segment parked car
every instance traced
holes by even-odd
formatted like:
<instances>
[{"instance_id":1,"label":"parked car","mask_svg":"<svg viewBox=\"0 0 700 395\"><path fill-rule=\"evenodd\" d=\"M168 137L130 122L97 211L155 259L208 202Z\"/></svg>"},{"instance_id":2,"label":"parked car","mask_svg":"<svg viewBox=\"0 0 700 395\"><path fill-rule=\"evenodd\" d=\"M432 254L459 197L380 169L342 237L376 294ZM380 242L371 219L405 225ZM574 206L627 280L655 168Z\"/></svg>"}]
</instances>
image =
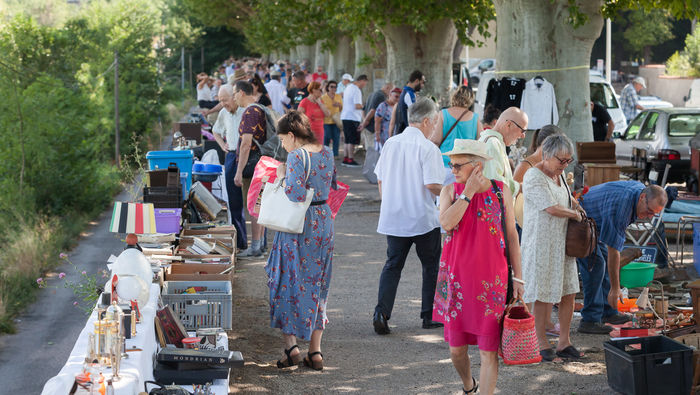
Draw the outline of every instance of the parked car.
<instances>
[{"instance_id":1,"label":"parked car","mask_svg":"<svg viewBox=\"0 0 700 395\"><path fill-rule=\"evenodd\" d=\"M642 105L645 109L664 108L672 108L673 104L667 101L663 100L657 96L639 96L639 104Z\"/></svg>"},{"instance_id":2,"label":"parked car","mask_svg":"<svg viewBox=\"0 0 700 395\"><path fill-rule=\"evenodd\" d=\"M595 71L591 73L589 85L591 100L605 107L608 111L615 125L614 131L620 133L624 132L627 123L624 115L620 107L618 99L612 86ZM494 71L489 71L482 74L482 78L479 82L475 100L475 112L481 116L483 113L484 105L486 98L488 84L495 76Z\"/></svg>"},{"instance_id":3,"label":"parked car","mask_svg":"<svg viewBox=\"0 0 700 395\"><path fill-rule=\"evenodd\" d=\"M623 133L627 125L627 121L619 104L619 98L616 94L612 86L596 71L591 71L589 77L590 98L594 102L601 105L606 108L615 125L614 132Z\"/></svg>"},{"instance_id":4,"label":"parked car","mask_svg":"<svg viewBox=\"0 0 700 395\"><path fill-rule=\"evenodd\" d=\"M490 58L480 60L478 64L474 66L469 69L469 73L471 77L472 84L477 86L482 78L483 73L494 70L496 66L496 59Z\"/></svg>"},{"instance_id":5,"label":"parked car","mask_svg":"<svg viewBox=\"0 0 700 395\"><path fill-rule=\"evenodd\" d=\"M618 165L629 166L634 165L633 148L645 151L646 157L644 168L645 176L653 169L662 174L667 162L671 164L668 177L668 182L686 182L690 184L697 181L690 171L690 140L700 132L700 109L682 108L657 108L642 111L635 117L622 134L614 133L613 137L616 145L616 157Z\"/></svg>"},{"instance_id":6,"label":"parked car","mask_svg":"<svg viewBox=\"0 0 700 395\"><path fill-rule=\"evenodd\" d=\"M451 88L453 89L459 86L464 85L474 89L474 85L471 82L470 76L467 64L463 63L452 63L452 75Z\"/></svg>"},{"instance_id":7,"label":"parked car","mask_svg":"<svg viewBox=\"0 0 700 395\"><path fill-rule=\"evenodd\" d=\"M691 84L691 86L689 90L688 95L683 98L685 102L685 107L700 107L700 79L695 79Z\"/></svg>"}]
</instances>

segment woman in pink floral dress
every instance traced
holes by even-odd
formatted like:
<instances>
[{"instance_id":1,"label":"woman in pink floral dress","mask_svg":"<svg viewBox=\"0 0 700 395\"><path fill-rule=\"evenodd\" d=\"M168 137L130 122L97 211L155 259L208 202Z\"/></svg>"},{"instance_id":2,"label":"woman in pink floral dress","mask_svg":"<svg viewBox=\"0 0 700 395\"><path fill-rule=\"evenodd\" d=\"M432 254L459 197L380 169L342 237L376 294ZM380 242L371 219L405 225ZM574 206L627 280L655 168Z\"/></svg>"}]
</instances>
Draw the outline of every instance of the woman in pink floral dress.
<instances>
[{"instance_id":1,"label":"woman in pink floral dress","mask_svg":"<svg viewBox=\"0 0 700 395\"><path fill-rule=\"evenodd\" d=\"M448 233L445 240L440 264L433 310L433 319L445 323L444 336L450 347L451 359L463 382L463 393L476 393L479 383L472 377L468 352L468 345L478 345L481 359L480 380L482 394L493 394L496 386L498 370L498 348L500 344L500 320L505 309L508 283L508 263L505 256L505 243L507 243L513 274L513 296L518 297L523 295L523 283L521 279L520 252L515 225L511 192L499 181L493 183L482 174L484 161L491 159L486 153L486 145L482 142L473 140L457 139L453 150L444 154L450 157L450 166L457 182L443 188L440 198L440 223ZM504 237L498 195L502 192L508 238Z\"/></svg>"}]
</instances>

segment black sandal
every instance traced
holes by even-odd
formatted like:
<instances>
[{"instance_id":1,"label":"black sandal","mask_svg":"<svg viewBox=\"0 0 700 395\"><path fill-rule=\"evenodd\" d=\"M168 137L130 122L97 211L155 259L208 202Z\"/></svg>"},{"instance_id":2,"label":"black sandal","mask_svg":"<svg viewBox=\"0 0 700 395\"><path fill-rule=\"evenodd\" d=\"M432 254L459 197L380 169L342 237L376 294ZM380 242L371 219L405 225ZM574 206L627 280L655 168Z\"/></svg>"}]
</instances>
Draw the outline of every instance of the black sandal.
<instances>
[{"instance_id":1,"label":"black sandal","mask_svg":"<svg viewBox=\"0 0 700 395\"><path fill-rule=\"evenodd\" d=\"M478 382L474 379L476 378L472 377L473 381L473 385L471 389L468 391L463 388L464 395L465 394L476 393L477 390L478 392Z\"/></svg>"},{"instance_id":2,"label":"black sandal","mask_svg":"<svg viewBox=\"0 0 700 395\"><path fill-rule=\"evenodd\" d=\"M300 364L301 362L300 360L296 361L292 358L291 353L295 348L298 348L298 345L295 344L288 349L285 349L284 352L287 357L285 361L278 360L277 363L277 367L281 369L284 368L292 367ZM301 355L297 355L298 358Z\"/></svg>"},{"instance_id":3,"label":"black sandal","mask_svg":"<svg viewBox=\"0 0 700 395\"><path fill-rule=\"evenodd\" d=\"M323 356L321 352L317 351L312 353L307 353L307 357L304 357L303 361L304 365L313 369L317 371L319 371L323 370ZM322 359L321 361L316 361L311 358L315 355L320 355Z\"/></svg>"}]
</instances>

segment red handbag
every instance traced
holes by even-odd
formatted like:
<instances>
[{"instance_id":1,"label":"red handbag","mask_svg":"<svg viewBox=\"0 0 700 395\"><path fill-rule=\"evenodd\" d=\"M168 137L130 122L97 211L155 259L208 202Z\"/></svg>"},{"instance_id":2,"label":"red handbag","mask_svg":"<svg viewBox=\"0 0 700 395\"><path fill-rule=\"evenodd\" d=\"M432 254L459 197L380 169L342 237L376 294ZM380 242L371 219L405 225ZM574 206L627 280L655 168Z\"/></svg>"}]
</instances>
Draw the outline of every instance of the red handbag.
<instances>
[{"instance_id":1,"label":"red handbag","mask_svg":"<svg viewBox=\"0 0 700 395\"><path fill-rule=\"evenodd\" d=\"M511 301L504 312L501 339L501 343L499 349L499 354L507 365L521 365L541 362L542 358L536 333L534 317L529 311L522 299L520 298ZM523 306L515 306L519 301Z\"/></svg>"}]
</instances>

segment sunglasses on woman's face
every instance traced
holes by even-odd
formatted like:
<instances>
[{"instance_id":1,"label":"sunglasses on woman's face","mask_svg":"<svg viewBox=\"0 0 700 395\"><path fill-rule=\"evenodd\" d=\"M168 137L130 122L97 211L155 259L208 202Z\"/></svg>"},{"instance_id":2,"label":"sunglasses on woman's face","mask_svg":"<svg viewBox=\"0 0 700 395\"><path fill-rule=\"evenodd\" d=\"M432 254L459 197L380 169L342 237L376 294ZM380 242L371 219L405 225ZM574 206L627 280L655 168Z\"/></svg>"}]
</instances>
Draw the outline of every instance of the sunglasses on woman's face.
<instances>
[{"instance_id":1,"label":"sunglasses on woman's face","mask_svg":"<svg viewBox=\"0 0 700 395\"><path fill-rule=\"evenodd\" d=\"M476 162L475 160L471 160L460 164L456 163L449 162L448 165L451 169L455 169L458 171L460 171L463 166Z\"/></svg>"},{"instance_id":2,"label":"sunglasses on woman's face","mask_svg":"<svg viewBox=\"0 0 700 395\"><path fill-rule=\"evenodd\" d=\"M335 85L331 85L327 88L332 89L334 89L338 87Z\"/></svg>"}]
</instances>

